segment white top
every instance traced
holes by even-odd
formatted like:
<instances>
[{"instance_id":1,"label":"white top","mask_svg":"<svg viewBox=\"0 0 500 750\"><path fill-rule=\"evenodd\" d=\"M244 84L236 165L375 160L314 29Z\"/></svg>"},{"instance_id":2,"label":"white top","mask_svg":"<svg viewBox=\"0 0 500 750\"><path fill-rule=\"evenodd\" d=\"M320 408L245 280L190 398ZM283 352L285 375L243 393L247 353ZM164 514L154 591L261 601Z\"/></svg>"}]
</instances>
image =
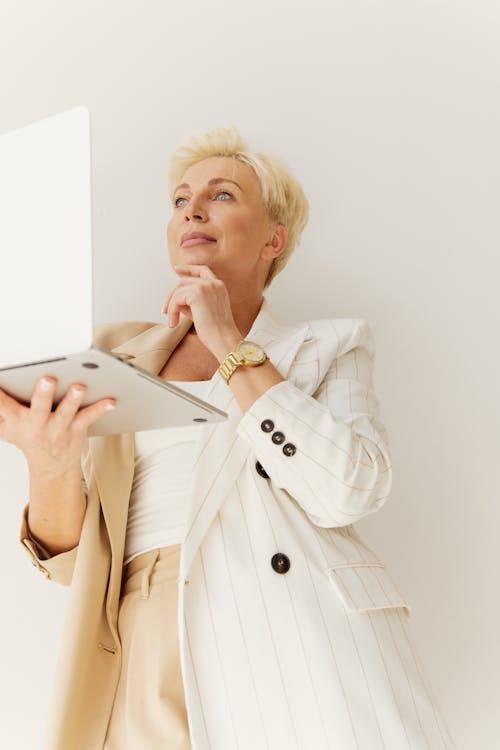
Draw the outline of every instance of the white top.
<instances>
[{"instance_id":1,"label":"white top","mask_svg":"<svg viewBox=\"0 0 500 750\"><path fill-rule=\"evenodd\" d=\"M195 424L179 427L173 427L135 432L135 466L128 513L124 558L124 565L141 553L160 547L182 543L185 537L188 494L196 443L205 424ZM202 399L209 380L201 381L168 381Z\"/></svg>"}]
</instances>

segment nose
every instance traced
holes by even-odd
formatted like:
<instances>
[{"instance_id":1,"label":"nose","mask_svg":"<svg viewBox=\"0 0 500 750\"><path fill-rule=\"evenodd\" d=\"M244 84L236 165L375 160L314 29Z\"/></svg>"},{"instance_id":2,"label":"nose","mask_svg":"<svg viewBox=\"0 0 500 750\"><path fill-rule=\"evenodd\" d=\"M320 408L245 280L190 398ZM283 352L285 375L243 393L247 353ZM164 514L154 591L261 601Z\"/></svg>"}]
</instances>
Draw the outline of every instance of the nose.
<instances>
[{"instance_id":1,"label":"nose","mask_svg":"<svg viewBox=\"0 0 500 750\"><path fill-rule=\"evenodd\" d=\"M185 207L185 213L184 217L185 221L196 220L205 221L207 218L207 212L203 206L193 198Z\"/></svg>"}]
</instances>

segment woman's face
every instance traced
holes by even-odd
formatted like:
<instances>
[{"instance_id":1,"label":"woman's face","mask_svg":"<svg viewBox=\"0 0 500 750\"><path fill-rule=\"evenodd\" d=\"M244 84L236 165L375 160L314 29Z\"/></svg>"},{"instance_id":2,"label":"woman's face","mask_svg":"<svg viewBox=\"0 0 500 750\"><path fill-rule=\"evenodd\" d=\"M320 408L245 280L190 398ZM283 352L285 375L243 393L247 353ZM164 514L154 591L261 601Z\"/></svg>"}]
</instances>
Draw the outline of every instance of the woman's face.
<instances>
[{"instance_id":1,"label":"woman's face","mask_svg":"<svg viewBox=\"0 0 500 750\"><path fill-rule=\"evenodd\" d=\"M183 176L181 184L176 188L173 199L173 214L167 226L168 249L171 265L184 264L203 264L209 266L217 277L229 282L263 285L271 262L277 253L274 248L276 241L271 244L276 225L270 222L262 200L259 181L256 175L248 165L228 157L209 157L189 167ZM210 236L212 240L198 238L183 240L184 236L194 232L203 233Z\"/></svg>"}]
</instances>

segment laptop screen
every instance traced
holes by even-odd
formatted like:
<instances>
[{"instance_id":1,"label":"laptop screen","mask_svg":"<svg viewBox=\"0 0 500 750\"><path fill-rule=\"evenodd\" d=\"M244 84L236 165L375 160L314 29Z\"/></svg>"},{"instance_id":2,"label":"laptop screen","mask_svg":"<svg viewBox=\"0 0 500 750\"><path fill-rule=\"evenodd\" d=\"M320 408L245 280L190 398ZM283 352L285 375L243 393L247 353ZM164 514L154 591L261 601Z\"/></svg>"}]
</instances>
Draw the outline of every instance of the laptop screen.
<instances>
[{"instance_id":1,"label":"laptop screen","mask_svg":"<svg viewBox=\"0 0 500 750\"><path fill-rule=\"evenodd\" d=\"M86 107L77 107L47 118L0 136L0 368L45 361L88 349L92 343L93 324L92 309L91 185L90 116Z\"/></svg>"}]
</instances>

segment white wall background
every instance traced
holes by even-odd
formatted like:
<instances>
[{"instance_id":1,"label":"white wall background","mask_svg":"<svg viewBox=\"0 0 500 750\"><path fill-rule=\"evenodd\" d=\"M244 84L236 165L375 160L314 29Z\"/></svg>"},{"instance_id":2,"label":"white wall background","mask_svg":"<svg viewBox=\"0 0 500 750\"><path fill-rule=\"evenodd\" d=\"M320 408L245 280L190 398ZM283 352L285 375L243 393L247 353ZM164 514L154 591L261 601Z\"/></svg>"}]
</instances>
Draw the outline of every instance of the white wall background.
<instances>
[{"instance_id":1,"label":"white wall background","mask_svg":"<svg viewBox=\"0 0 500 750\"><path fill-rule=\"evenodd\" d=\"M499 296L499 129L500 6L493 0L273 0L190 2L112 0L2 0L0 7L0 133L80 104L88 105L93 118L93 147L96 322L130 319L162 320L161 305L176 279L168 264L165 233L169 212L166 173L169 152L188 132L234 123L254 148L281 155L301 181L311 202L310 223L291 263L266 294L279 316L293 320L315 317L367 317L377 341L375 383L391 444L395 476L391 499L381 511L356 525L363 537L382 557L411 604L414 639L459 750L495 750L500 730L498 714L500 660L498 587L500 503L497 475L500 419ZM29 494L25 456L5 442L0 448L3 523L0 550L4 589L0 627L0 746L15 750L40 748L67 598L67 589L49 582L31 566L18 541L21 512Z\"/></svg>"}]
</instances>

